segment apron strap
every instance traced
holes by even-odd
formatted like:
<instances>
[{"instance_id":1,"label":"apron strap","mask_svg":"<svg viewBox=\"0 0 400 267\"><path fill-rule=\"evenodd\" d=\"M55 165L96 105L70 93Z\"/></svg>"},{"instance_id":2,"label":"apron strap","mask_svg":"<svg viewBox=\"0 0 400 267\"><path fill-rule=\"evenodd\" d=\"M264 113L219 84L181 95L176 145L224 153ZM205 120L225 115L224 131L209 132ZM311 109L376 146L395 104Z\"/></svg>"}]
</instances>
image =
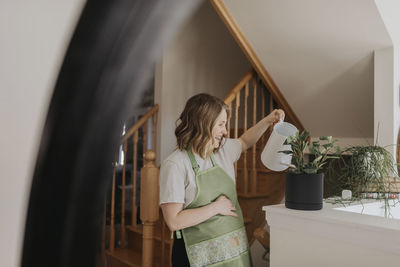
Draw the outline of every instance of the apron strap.
<instances>
[{"instance_id":1,"label":"apron strap","mask_svg":"<svg viewBox=\"0 0 400 267\"><path fill-rule=\"evenodd\" d=\"M199 171L200 168L195 158L193 153L190 148L187 148L187 152L191 162L192 167L196 175ZM215 167L217 165L214 158L213 153L212 154L211 152L210 157L212 164L212 166Z\"/></svg>"},{"instance_id":2,"label":"apron strap","mask_svg":"<svg viewBox=\"0 0 400 267\"><path fill-rule=\"evenodd\" d=\"M213 167L215 167L217 165L212 152L211 151L210 157Z\"/></svg>"},{"instance_id":3,"label":"apron strap","mask_svg":"<svg viewBox=\"0 0 400 267\"><path fill-rule=\"evenodd\" d=\"M190 148L187 148L187 153L191 162L192 167L196 175L198 174L200 168Z\"/></svg>"},{"instance_id":4,"label":"apron strap","mask_svg":"<svg viewBox=\"0 0 400 267\"><path fill-rule=\"evenodd\" d=\"M182 238L181 231L182 230L177 230L175 231L177 238L177 239L181 239ZM174 232L171 232L171 239L174 239Z\"/></svg>"}]
</instances>

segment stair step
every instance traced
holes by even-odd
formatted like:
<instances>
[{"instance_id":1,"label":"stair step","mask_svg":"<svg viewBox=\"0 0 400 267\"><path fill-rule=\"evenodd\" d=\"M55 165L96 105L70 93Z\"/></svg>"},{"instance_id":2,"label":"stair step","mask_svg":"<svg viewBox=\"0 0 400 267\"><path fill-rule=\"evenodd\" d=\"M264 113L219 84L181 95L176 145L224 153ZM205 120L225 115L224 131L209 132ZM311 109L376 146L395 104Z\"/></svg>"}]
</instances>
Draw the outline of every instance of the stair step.
<instances>
[{"instance_id":1,"label":"stair step","mask_svg":"<svg viewBox=\"0 0 400 267\"><path fill-rule=\"evenodd\" d=\"M113 252L107 251L106 250L107 260L107 265L105 266L116 267L141 267L142 265L142 255L141 253L128 248L116 248ZM161 265L160 259L156 257L153 261L153 266L156 267L160 267Z\"/></svg>"},{"instance_id":2,"label":"stair step","mask_svg":"<svg viewBox=\"0 0 400 267\"><path fill-rule=\"evenodd\" d=\"M143 226L140 224L139 224L135 226L126 226L126 229L136 233L141 234L143 233Z\"/></svg>"},{"instance_id":3,"label":"stair step","mask_svg":"<svg viewBox=\"0 0 400 267\"><path fill-rule=\"evenodd\" d=\"M142 252L142 246L143 240L142 235L142 231L136 227L128 226L126 226L127 240L128 242L127 247L140 253Z\"/></svg>"},{"instance_id":4,"label":"stair step","mask_svg":"<svg viewBox=\"0 0 400 267\"><path fill-rule=\"evenodd\" d=\"M106 251L107 259L107 266L118 267L140 267L142 264L142 257L141 253L135 251L127 248L116 248L113 252L109 251Z\"/></svg>"},{"instance_id":5,"label":"stair step","mask_svg":"<svg viewBox=\"0 0 400 267\"><path fill-rule=\"evenodd\" d=\"M143 225L141 224L139 224L135 226L127 226L126 229L128 230L139 234L142 235L143 231ZM170 232L168 229L168 228L165 229L164 238L164 242L168 244L170 244L171 243ZM155 237L154 239L158 241L161 241L161 227L156 227L155 232Z\"/></svg>"}]
</instances>

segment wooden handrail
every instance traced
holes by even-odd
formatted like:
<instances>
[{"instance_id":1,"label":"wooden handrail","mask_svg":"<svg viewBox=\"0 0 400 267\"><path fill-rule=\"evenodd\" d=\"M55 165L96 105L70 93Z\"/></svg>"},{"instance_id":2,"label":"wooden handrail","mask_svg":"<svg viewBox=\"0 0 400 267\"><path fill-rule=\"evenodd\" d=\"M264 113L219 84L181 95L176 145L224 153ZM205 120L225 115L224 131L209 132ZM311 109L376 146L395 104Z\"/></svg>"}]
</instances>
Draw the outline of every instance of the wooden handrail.
<instances>
[{"instance_id":1,"label":"wooden handrail","mask_svg":"<svg viewBox=\"0 0 400 267\"><path fill-rule=\"evenodd\" d=\"M235 98L237 94L246 84L253 76L255 73L253 69L250 69L240 80L229 92L227 96L226 98L225 96L224 102L228 104L232 102Z\"/></svg>"},{"instance_id":2,"label":"wooden handrail","mask_svg":"<svg viewBox=\"0 0 400 267\"><path fill-rule=\"evenodd\" d=\"M305 129L302 124L283 96L277 85L269 74L265 67L257 56L255 52L239 28L232 16L231 16L222 0L209 0L218 14L238 44L241 49L252 65L254 69L258 74L263 82L267 85L270 92L274 99L285 111L286 115L292 119L292 121L297 127L301 131Z\"/></svg>"},{"instance_id":3,"label":"wooden handrail","mask_svg":"<svg viewBox=\"0 0 400 267\"><path fill-rule=\"evenodd\" d=\"M148 119L154 115L158 110L159 108L158 104L155 104L153 108L152 108L142 116L134 126L133 126L122 136L121 141L122 143L126 141L141 127L146 123Z\"/></svg>"}]
</instances>

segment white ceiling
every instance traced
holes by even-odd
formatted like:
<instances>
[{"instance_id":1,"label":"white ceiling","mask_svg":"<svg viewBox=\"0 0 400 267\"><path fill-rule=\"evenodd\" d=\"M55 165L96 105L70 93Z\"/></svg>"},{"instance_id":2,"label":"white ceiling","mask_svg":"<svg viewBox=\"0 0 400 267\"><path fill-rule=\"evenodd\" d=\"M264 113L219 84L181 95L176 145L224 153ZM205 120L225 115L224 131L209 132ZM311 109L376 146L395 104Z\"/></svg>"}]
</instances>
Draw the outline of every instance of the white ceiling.
<instances>
[{"instance_id":1,"label":"white ceiling","mask_svg":"<svg viewBox=\"0 0 400 267\"><path fill-rule=\"evenodd\" d=\"M373 112L374 77L373 50L393 45L373 0L247 0L224 0L223 2L256 53L305 127L313 136L332 135L336 137L365 139L373 137Z\"/></svg>"}]
</instances>

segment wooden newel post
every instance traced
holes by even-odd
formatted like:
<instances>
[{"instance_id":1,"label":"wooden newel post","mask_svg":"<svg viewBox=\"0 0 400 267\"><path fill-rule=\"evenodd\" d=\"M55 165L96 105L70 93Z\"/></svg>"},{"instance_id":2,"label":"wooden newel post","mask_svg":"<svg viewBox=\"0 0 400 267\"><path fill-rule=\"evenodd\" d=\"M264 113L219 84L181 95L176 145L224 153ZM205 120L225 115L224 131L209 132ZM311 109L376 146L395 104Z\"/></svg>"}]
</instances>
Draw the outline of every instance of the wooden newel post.
<instances>
[{"instance_id":1,"label":"wooden newel post","mask_svg":"<svg viewBox=\"0 0 400 267\"><path fill-rule=\"evenodd\" d=\"M143 226L143 241L142 264L143 267L153 267L153 254L155 231L155 224L159 218L159 187L158 183L159 173L159 169L155 165L156 153L150 150L145 152L145 161L146 163L141 170L140 216Z\"/></svg>"}]
</instances>

